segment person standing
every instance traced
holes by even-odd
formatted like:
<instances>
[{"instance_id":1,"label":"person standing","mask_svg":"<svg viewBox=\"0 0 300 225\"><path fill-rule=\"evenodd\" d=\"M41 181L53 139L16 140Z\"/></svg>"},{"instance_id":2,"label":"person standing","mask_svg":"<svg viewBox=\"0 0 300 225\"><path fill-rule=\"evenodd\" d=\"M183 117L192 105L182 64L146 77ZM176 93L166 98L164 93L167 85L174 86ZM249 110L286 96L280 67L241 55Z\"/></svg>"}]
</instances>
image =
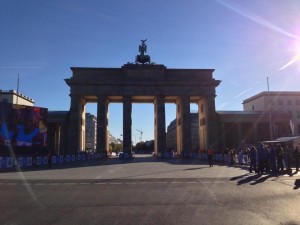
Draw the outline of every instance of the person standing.
<instances>
[{"instance_id":1,"label":"person standing","mask_svg":"<svg viewBox=\"0 0 300 225\"><path fill-rule=\"evenodd\" d=\"M300 155L298 146L297 145L294 151L294 158L295 162L296 172L300 171L299 170L299 161Z\"/></svg>"},{"instance_id":2,"label":"person standing","mask_svg":"<svg viewBox=\"0 0 300 225\"><path fill-rule=\"evenodd\" d=\"M234 150L232 148L229 152L229 155L230 165L233 165L234 163L234 158L235 158L234 154Z\"/></svg>"},{"instance_id":3,"label":"person standing","mask_svg":"<svg viewBox=\"0 0 300 225\"><path fill-rule=\"evenodd\" d=\"M265 171L265 169L267 173L267 152L265 146L262 144L260 144L258 148L257 155L258 153L258 173L259 175L263 175L263 174Z\"/></svg>"},{"instance_id":4,"label":"person standing","mask_svg":"<svg viewBox=\"0 0 300 225\"><path fill-rule=\"evenodd\" d=\"M208 159L210 167L213 167L213 158L214 152L212 148L210 147L207 152Z\"/></svg>"},{"instance_id":5,"label":"person standing","mask_svg":"<svg viewBox=\"0 0 300 225\"><path fill-rule=\"evenodd\" d=\"M250 158L250 166L249 171L251 174L254 168L254 172L257 173L256 159L257 155L256 154L257 152L255 147L253 145L250 150L249 156Z\"/></svg>"},{"instance_id":6,"label":"person standing","mask_svg":"<svg viewBox=\"0 0 300 225\"><path fill-rule=\"evenodd\" d=\"M277 172L276 161L276 149L272 143L270 146L270 154L269 159L270 157L270 163L272 175L276 176L278 171Z\"/></svg>"},{"instance_id":7,"label":"person standing","mask_svg":"<svg viewBox=\"0 0 300 225\"><path fill-rule=\"evenodd\" d=\"M50 150L49 149L47 157L48 159L48 168L51 168L52 166L52 151Z\"/></svg>"},{"instance_id":8,"label":"person standing","mask_svg":"<svg viewBox=\"0 0 300 225\"><path fill-rule=\"evenodd\" d=\"M283 172L284 168L283 170L283 161L284 151L282 146L280 145L282 144L277 144L277 169L279 173L279 171Z\"/></svg>"}]
</instances>

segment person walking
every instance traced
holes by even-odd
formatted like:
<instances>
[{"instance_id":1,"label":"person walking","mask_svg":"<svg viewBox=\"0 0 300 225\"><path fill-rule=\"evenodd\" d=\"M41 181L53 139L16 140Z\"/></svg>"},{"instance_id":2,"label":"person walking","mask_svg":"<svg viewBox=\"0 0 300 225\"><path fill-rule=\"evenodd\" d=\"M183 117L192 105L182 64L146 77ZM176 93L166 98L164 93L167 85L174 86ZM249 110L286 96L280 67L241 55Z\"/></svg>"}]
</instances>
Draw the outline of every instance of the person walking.
<instances>
[{"instance_id":1,"label":"person walking","mask_svg":"<svg viewBox=\"0 0 300 225\"><path fill-rule=\"evenodd\" d=\"M297 145L294 151L294 157L296 170L296 174L299 170L299 161L300 155L298 146Z\"/></svg>"},{"instance_id":2,"label":"person walking","mask_svg":"<svg viewBox=\"0 0 300 225\"><path fill-rule=\"evenodd\" d=\"M249 171L251 174L254 168L254 172L257 173L256 159L257 155L256 156L257 152L257 151L255 147L253 145L250 149L249 155L250 159L250 166Z\"/></svg>"},{"instance_id":3,"label":"person walking","mask_svg":"<svg viewBox=\"0 0 300 225\"><path fill-rule=\"evenodd\" d=\"M212 148L210 147L207 152L208 160L210 167L213 167L213 158L214 152Z\"/></svg>"}]
</instances>

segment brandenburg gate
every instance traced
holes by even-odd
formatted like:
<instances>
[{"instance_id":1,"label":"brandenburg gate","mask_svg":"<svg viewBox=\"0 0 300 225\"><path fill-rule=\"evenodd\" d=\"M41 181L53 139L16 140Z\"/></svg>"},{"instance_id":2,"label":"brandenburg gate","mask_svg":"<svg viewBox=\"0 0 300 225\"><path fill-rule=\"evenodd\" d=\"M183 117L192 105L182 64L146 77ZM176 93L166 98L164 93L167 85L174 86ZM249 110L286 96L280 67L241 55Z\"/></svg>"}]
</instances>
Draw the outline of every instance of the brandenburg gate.
<instances>
[{"instance_id":1,"label":"brandenburg gate","mask_svg":"<svg viewBox=\"0 0 300 225\"><path fill-rule=\"evenodd\" d=\"M123 65L121 68L93 68L71 67L72 73L72 77L65 80L70 88L70 94L71 100L68 135L68 147L67 152L73 154L80 150L83 150L85 145L85 105L90 102L97 103L97 152L107 156L108 148L108 104L114 102L123 103L123 152L131 154L132 142L132 103L154 103L154 144L155 152L159 157L163 155L166 150L166 134L165 103L172 103L176 104L177 139L177 153L181 154L182 152L191 153L191 134L190 111L190 103L194 103L198 104L198 108L199 122L198 126L199 130L200 150L206 149L210 146L217 146L217 130L215 106L215 89L221 81L213 79L213 69L168 69L163 65L151 63L149 55L145 55L147 48L145 44L146 40L142 40L142 44L139 47L140 55L136 55L136 62Z\"/></svg>"}]
</instances>

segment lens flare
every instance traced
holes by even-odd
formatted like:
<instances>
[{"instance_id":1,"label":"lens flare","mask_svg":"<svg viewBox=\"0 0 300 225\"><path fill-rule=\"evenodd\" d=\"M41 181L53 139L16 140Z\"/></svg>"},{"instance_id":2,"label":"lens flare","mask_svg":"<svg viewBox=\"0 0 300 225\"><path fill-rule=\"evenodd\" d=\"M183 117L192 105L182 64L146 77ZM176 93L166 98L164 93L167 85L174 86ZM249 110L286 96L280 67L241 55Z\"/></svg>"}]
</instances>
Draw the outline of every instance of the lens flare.
<instances>
[{"instance_id":1,"label":"lens flare","mask_svg":"<svg viewBox=\"0 0 300 225\"><path fill-rule=\"evenodd\" d=\"M300 60L300 41L298 41L295 45L294 50L293 48L293 52L295 52L295 54L291 60L287 62L284 66L283 66L278 70L282 70L286 69L286 68Z\"/></svg>"}]
</instances>

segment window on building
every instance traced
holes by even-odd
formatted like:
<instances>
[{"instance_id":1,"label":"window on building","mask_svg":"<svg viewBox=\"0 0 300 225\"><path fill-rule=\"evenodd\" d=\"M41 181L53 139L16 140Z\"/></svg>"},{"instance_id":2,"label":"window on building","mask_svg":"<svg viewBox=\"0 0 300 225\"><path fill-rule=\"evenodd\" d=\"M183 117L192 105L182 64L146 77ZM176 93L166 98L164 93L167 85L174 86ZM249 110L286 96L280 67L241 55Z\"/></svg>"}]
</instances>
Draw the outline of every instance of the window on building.
<instances>
[{"instance_id":1,"label":"window on building","mask_svg":"<svg viewBox=\"0 0 300 225\"><path fill-rule=\"evenodd\" d=\"M291 100L287 100L287 105L291 105L292 103L292 101Z\"/></svg>"},{"instance_id":2,"label":"window on building","mask_svg":"<svg viewBox=\"0 0 300 225\"><path fill-rule=\"evenodd\" d=\"M300 111L297 111L296 114L296 118L299 119L300 119Z\"/></svg>"},{"instance_id":3,"label":"window on building","mask_svg":"<svg viewBox=\"0 0 300 225\"><path fill-rule=\"evenodd\" d=\"M300 100L296 100L296 105L300 105Z\"/></svg>"},{"instance_id":4,"label":"window on building","mask_svg":"<svg viewBox=\"0 0 300 225\"><path fill-rule=\"evenodd\" d=\"M280 99L279 98L278 103L279 105L283 105L283 101Z\"/></svg>"},{"instance_id":5,"label":"window on building","mask_svg":"<svg viewBox=\"0 0 300 225\"><path fill-rule=\"evenodd\" d=\"M288 111L289 118L292 118L292 111Z\"/></svg>"},{"instance_id":6,"label":"window on building","mask_svg":"<svg viewBox=\"0 0 300 225\"><path fill-rule=\"evenodd\" d=\"M253 106L255 105L252 105L252 109L253 111L255 107Z\"/></svg>"},{"instance_id":7,"label":"window on building","mask_svg":"<svg viewBox=\"0 0 300 225\"><path fill-rule=\"evenodd\" d=\"M3 102L8 103L8 99L3 99Z\"/></svg>"}]
</instances>

